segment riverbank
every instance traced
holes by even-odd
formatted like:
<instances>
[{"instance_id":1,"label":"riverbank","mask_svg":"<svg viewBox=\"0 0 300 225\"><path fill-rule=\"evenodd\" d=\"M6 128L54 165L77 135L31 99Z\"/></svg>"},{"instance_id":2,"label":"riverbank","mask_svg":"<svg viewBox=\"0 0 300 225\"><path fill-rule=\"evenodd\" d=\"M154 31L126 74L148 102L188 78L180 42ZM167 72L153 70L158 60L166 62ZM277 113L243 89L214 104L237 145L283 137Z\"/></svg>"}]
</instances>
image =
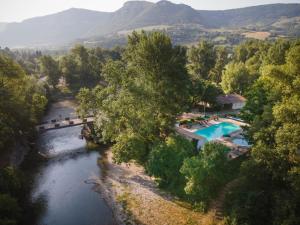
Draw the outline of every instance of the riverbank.
<instances>
[{"instance_id":1,"label":"riverbank","mask_svg":"<svg viewBox=\"0 0 300 225\"><path fill-rule=\"evenodd\" d=\"M100 164L105 172L102 178L97 181L98 185L96 189L101 193L103 197L108 203L112 209L119 224L133 224L156 225L174 225L193 224L197 225L203 224L208 225L221 224L221 222L217 220L213 212L205 214L193 211L189 204L179 201L172 196L159 189L153 179L145 174L144 170L142 167L132 163L118 165L113 163L111 150L107 150L103 155Z\"/></svg>"}]
</instances>

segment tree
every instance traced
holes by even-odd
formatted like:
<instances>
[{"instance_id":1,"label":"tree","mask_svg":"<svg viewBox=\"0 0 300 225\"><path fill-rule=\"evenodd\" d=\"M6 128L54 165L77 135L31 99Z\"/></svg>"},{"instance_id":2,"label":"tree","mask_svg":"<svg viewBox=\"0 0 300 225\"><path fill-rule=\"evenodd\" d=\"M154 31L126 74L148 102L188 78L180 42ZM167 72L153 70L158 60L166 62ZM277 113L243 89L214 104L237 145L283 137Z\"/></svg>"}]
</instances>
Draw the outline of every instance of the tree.
<instances>
[{"instance_id":1,"label":"tree","mask_svg":"<svg viewBox=\"0 0 300 225\"><path fill-rule=\"evenodd\" d=\"M30 190L28 183L29 181L25 182L25 177L23 173L19 170L15 168L11 167L0 168L0 224L8 224L6 225L15 224L24 224L22 222L24 217L25 211L25 207L30 207L27 201L28 196L27 195Z\"/></svg>"},{"instance_id":2,"label":"tree","mask_svg":"<svg viewBox=\"0 0 300 225\"><path fill-rule=\"evenodd\" d=\"M172 189L177 189L184 184L184 178L179 171L183 163L184 159L192 156L194 147L191 142L180 136L169 136L165 142L155 144L149 156L146 168L148 173L152 176L158 177L158 181L161 186L167 186Z\"/></svg>"},{"instance_id":3,"label":"tree","mask_svg":"<svg viewBox=\"0 0 300 225\"><path fill-rule=\"evenodd\" d=\"M59 62L60 64L60 69L62 72L62 76L63 76L65 80L67 85L72 89L78 89L78 83L80 82L80 78L79 78L77 62L75 60L72 56L73 55L66 55L68 56L63 56Z\"/></svg>"},{"instance_id":4,"label":"tree","mask_svg":"<svg viewBox=\"0 0 300 225\"><path fill-rule=\"evenodd\" d=\"M285 64L286 53L289 48L290 48L290 42L283 39L279 39L275 41L275 42L268 50L266 59L267 63L267 64L280 65Z\"/></svg>"},{"instance_id":5,"label":"tree","mask_svg":"<svg viewBox=\"0 0 300 225\"><path fill-rule=\"evenodd\" d=\"M215 50L216 57L215 62L214 68L211 69L209 73L209 80L210 80L215 83L218 84L221 82L222 78L222 73L225 67L229 61L228 54L229 54L225 47L217 47Z\"/></svg>"},{"instance_id":6,"label":"tree","mask_svg":"<svg viewBox=\"0 0 300 225\"><path fill-rule=\"evenodd\" d=\"M246 64L240 63L231 63L227 65L226 69L223 74L222 79L221 85L225 93L235 93L244 94L254 81L255 77L251 76L251 75L245 65Z\"/></svg>"},{"instance_id":7,"label":"tree","mask_svg":"<svg viewBox=\"0 0 300 225\"><path fill-rule=\"evenodd\" d=\"M115 48L111 50L102 49L98 47L93 49L88 49L81 45L76 45L71 49L70 53L62 57L60 61L60 66L62 73L63 77L65 78L66 82L70 89L76 92L83 87L92 88L100 84L103 79L102 75L103 68L105 63L111 60L120 60L123 50L119 48Z\"/></svg>"},{"instance_id":8,"label":"tree","mask_svg":"<svg viewBox=\"0 0 300 225\"><path fill-rule=\"evenodd\" d=\"M202 102L204 105L205 106L208 104L213 107L217 104L216 100L218 95L222 94L223 93L220 87L219 87L215 84L209 81L208 81L200 79L193 81L191 93L192 98L192 102L194 106Z\"/></svg>"},{"instance_id":9,"label":"tree","mask_svg":"<svg viewBox=\"0 0 300 225\"><path fill-rule=\"evenodd\" d=\"M299 212L300 200L300 191L299 187L300 181L299 153L300 143L300 119L298 115L300 111L299 107L300 85L299 79L300 75L300 47L293 43L291 48L284 53L280 51L279 57L274 56L274 65L270 64L265 64L261 69L261 76L254 86L254 90L249 94L246 109L251 126L247 132L253 142L252 153L251 157L248 162L243 163L239 183L229 196L227 205L230 218L238 224L300 224ZM282 64L282 55L286 55L285 62L286 63Z\"/></svg>"},{"instance_id":10,"label":"tree","mask_svg":"<svg viewBox=\"0 0 300 225\"><path fill-rule=\"evenodd\" d=\"M79 102L79 106L77 108L77 112L79 116L83 118L89 115L90 112L93 107L94 107L93 104L94 97L92 92L90 89L86 88L81 88L78 93L76 97L77 101Z\"/></svg>"},{"instance_id":11,"label":"tree","mask_svg":"<svg viewBox=\"0 0 300 225\"><path fill-rule=\"evenodd\" d=\"M228 160L226 155L229 150L228 147L218 143L207 143L199 153L197 156L192 157L185 160L182 167L180 171L185 177L187 181L185 188L185 192L189 195L193 196L193 199L207 204L210 199L216 196L217 192L228 179Z\"/></svg>"},{"instance_id":12,"label":"tree","mask_svg":"<svg viewBox=\"0 0 300 225\"><path fill-rule=\"evenodd\" d=\"M54 60L51 56L42 56L40 59L42 73L46 75L48 79L50 86L51 84L54 88L57 85L61 76L60 69L59 71L59 66L58 62Z\"/></svg>"},{"instance_id":13,"label":"tree","mask_svg":"<svg viewBox=\"0 0 300 225\"><path fill-rule=\"evenodd\" d=\"M209 73L212 68L214 68L216 61L215 62L216 54L214 50L214 46L209 42L205 41L200 41L196 47L194 45L190 50L188 55L188 59L189 63L188 66L191 74L192 74L194 78L198 78L205 79L205 80L209 79ZM221 57L219 63L221 63Z\"/></svg>"},{"instance_id":14,"label":"tree","mask_svg":"<svg viewBox=\"0 0 300 225\"><path fill-rule=\"evenodd\" d=\"M0 106L0 132L1 136L0 143L0 151L9 150L17 137L22 133L23 137L30 136L32 133L34 126L41 115L47 103L47 100L45 96L45 90L42 84L33 77L27 76L21 67L11 59L0 54Z\"/></svg>"},{"instance_id":15,"label":"tree","mask_svg":"<svg viewBox=\"0 0 300 225\"><path fill-rule=\"evenodd\" d=\"M255 57L258 55L266 55L268 50L269 46L268 42L264 42L259 40L249 40L235 47L233 56L234 62L240 62L244 63L253 57Z\"/></svg>"},{"instance_id":16,"label":"tree","mask_svg":"<svg viewBox=\"0 0 300 225\"><path fill-rule=\"evenodd\" d=\"M95 125L99 136L103 141L113 141L117 143L113 146L115 160L119 162L135 159L142 163L145 162L153 144L157 141L164 140L173 130L177 115L184 111L188 107L189 88L189 80L185 66L186 62L186 52L184 48L173 46L169 37L164 34L156 32L147 34L145 32L139 33L134 32L129 38L127 47L124 53L124 61L110 61L104 66L103 75L107 86L96 93L97 117ZM140 147L135 149L136 145Z\"/></svg>"}]
</instances>

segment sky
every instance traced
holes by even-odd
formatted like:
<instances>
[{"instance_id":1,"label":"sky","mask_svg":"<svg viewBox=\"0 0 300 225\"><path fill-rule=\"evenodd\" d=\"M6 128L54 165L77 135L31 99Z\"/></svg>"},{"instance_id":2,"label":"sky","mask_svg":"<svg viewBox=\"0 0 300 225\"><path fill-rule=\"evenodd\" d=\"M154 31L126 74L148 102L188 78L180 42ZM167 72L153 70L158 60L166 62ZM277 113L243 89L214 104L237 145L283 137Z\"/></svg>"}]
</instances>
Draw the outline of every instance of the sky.
<instances>
[{"instance_id":1,"label":"sky","mask_svg":"<svg viewBox=\"0 0 300 225\"><path fill-rule=\"evenodd\" d=\"M128 0L0 0L0 22L19 22L25 19L49 14L54 13L68 9L73 7L78 8L82 8L109 12L114 11L122 7L122 5ZM196 9L201 9L214 10L235 8L239 8L249 6L265 4L278 3L300 3L300 0L169 0L175 3L183 3L191 6ZM157 0L148 0L152 2L157 2Z\"/></svg>"}]
</instances>

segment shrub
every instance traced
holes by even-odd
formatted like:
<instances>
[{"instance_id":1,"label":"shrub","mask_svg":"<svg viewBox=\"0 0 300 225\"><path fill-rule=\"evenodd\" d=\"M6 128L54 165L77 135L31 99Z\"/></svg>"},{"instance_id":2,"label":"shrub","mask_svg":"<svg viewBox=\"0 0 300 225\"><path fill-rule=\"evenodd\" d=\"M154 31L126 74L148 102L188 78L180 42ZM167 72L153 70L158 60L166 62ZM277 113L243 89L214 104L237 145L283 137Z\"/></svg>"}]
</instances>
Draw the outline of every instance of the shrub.
<instances>
[{"instance_id":1,"label":"shrub","mask_svg":"<svg viewBox=\"0 0 300 225\"><path fill-rule=\"evenodd\" d=\"M178 185L184 184L184 178L179 171L181 167L184 160L185 159L193 155L193 146L191 142L180 136L173 135L167 138L165 142L157 143L153 148L149 156L148 162L146 168L148 173L153 176L157 178L160 185L165 187L174 188L176 189Z\"/></svg>"}]
</instances>

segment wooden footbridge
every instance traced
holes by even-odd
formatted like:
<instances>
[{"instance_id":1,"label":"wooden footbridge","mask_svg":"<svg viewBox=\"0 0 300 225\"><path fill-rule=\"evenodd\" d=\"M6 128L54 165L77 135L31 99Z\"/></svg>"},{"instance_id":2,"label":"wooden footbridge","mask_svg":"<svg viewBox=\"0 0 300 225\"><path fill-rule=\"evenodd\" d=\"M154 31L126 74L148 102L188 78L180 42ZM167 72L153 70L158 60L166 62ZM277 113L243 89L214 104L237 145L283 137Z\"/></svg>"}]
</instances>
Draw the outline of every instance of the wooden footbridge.
<instances>
[{"instance_id":1,"label":"wooden footbridge","mask_svg":"<svg viewBox=\"0 0 300 225\"><path fill-rule=\"evenodd\" d=\"M46 121L43 123L36 126L37 131L40 132L44 132L50 130L59 129L76 126L82 125L87 123L91 123L94 121L94 117L91 116L83 119L81 118L65 118L64 120L60 120L54 119L50 121Z\"/></svg>"}]
</instances>

